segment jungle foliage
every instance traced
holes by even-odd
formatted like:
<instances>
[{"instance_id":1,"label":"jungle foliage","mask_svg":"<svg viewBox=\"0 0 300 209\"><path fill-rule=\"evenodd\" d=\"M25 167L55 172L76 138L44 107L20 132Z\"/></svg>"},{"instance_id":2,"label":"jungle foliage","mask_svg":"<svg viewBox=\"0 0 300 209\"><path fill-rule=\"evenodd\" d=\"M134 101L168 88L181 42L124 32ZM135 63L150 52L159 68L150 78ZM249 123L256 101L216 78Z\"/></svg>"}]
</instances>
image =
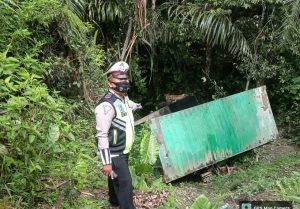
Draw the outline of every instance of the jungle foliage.
<instances>
[{"instance_id":1,"label":"jungle foliage","mask_svg":"<svg viewBox=\"0 0 300 209\"><path fill-rule=\"evenodd\" d=\"M85 98L88 104L90 97L87 88L91 84L97 84L100 80L101 66L104 60L104 52L94 42L90 24L83 22L65 6L58 1L39 0L37 1L2 1L0 5L1 32L0 45L0 86L1 92L0 115L0 157L1 161L0 196L8 205L12 204L16 208L37 208L41 204L54 204L59 194L59 187L64 186L65 198L71 200L79 189L88 184L93 185L101 184L101 180L97 170L100 170L94 150L93 128L88 117L81 116L77 113L92 112L79 101ZM98 85L99 89L104 85ZM94 76L98 76L97 80Z\"/></svg>"},{"instance_id":2,"label":"jungle foliage","mask_svg":"<svg viewBox=\"0 0 300 209\"><path fill-rule=\"evenodd\" d=\"M98 1L84 0L0 0L0 160L1 164L0 177L0 193L1 201L16 208L33 208L56 204L59 197L63 196L65 208L87 204L84 200L75 198L80 194L80 188L94 188L106 184L100 173L99 159L95 154L93 106L107 87L103 73L109 63L121 59L126 60L130 65L132 88L129 96L134 100L142 103L145 109L136 116L140 117L159 107L164 100L164 94L192 94L202 103L261 85L266 85L274 114L279 125L286 128L286 136L299 143L300 139L300 46L300 26L299 21L300 1L264 0L224 0L162 1L104 0ZM146 191L164 188L160 178L152 179L156 171L157 147L146 124L137 131L137 139L130 161L133 178L136 188ZM281 190L288 195L292 196L288 190ZM290 182L281 182L282 186ZM98 203L93 203L95 207L99 207ZM198 201L206 201L204 197Z\"/></svg>"}]
</instances>

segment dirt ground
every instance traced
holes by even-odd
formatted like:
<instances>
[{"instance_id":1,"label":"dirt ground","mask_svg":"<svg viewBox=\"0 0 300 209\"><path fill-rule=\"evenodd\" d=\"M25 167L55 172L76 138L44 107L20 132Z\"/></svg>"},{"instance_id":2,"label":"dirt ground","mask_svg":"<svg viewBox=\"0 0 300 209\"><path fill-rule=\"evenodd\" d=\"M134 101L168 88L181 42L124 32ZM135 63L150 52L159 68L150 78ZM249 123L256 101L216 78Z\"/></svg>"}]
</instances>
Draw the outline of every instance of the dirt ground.
<instances>
[{"instance_id":1,"label":"dirt ground","mask_svg":"<svg viewBox=\"0 0 300 209\"><path fill-rule=\"evenodd\" d=\"M163 191L159 192L152 192L148 193L140 192L135 192L134 195L134 202L137 209L147 209L158 208L158 207L163 205L163 201L168 197L169 193L168 191ZM89 197L100 200L107 200L108 198L108 190L106 189L97 189L99 190L89 191L84 191L86 190L81 191L81 195L88 197ZM118 209L118 207L110 207L110 209Z\"/></svg>"}]
</instances>

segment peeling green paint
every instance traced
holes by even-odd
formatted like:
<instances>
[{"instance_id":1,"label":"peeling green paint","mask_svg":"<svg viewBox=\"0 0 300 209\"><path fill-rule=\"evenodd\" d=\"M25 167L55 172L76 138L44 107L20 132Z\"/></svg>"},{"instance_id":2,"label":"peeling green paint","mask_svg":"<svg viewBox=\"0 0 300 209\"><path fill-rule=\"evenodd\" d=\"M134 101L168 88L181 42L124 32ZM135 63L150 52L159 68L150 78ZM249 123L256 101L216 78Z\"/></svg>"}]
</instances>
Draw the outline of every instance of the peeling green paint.
<instances>
[{"instance_id":1,"label":"peeling green paint","mask_svg":"<svg viewBox=\"0 0 300 209\"><path fill-rule=\"evenodd\" d=\"M166 182L171 181L178 178L207 166L238 154L263 144L275 138L277 134L277 130L267 96L265 87L260 87L224 98L170 114L155 118L151 120L151 128L160 143L160 159L163 166Z\"/></svg>"}]
</instances>

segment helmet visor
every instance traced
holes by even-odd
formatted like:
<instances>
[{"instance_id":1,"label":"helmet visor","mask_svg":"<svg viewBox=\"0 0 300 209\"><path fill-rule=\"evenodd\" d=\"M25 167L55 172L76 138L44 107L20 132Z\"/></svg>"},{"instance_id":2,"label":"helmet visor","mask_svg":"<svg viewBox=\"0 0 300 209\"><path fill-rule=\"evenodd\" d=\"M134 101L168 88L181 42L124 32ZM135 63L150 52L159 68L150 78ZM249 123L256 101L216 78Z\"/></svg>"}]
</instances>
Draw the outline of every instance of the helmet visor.
<instances>
[{"instance_id":1,"label":"helmet visor","mask_svg":"<svg viewBox=\"0 0 300 209\"><path fill-rule=\"evenodd\" d=\"M107 78L111 78L111 77L119 79L129 79L127 72L120 71L116 71L114 72L113 72L107 76L109 77Z\"/></svg>"}]
</instances>

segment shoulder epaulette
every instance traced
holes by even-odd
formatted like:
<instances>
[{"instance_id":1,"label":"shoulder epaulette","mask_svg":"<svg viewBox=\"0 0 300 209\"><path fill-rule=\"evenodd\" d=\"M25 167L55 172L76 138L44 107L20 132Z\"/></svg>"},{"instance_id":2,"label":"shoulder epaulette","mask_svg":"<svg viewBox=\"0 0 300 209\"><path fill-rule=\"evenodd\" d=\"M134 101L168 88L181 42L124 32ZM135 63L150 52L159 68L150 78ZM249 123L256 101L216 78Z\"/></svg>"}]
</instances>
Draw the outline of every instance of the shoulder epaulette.
<instances>
[{"instance_id":1,"label":"shoulder epaulette","mask_svg":"<svg viewBox=\"0 0 300 209\"><path fill-rule=\"evenodd\" d=\"M109 92L103 97L106 99L110 99L111 98L113 94L110 92Z\"/></svg>"},{"instance_id":2,"label":"shoulder epaulette","mask_svg":"<svg viewBox=\"0 0 300 209\"><path fill-rule=\"evenodd\" d=\"M98 105L103 102L108 102L112 104L113 106L113 104L117 98L112 92L108 91L99 101L97 105Z\"/></svg>"}]
</instances>

